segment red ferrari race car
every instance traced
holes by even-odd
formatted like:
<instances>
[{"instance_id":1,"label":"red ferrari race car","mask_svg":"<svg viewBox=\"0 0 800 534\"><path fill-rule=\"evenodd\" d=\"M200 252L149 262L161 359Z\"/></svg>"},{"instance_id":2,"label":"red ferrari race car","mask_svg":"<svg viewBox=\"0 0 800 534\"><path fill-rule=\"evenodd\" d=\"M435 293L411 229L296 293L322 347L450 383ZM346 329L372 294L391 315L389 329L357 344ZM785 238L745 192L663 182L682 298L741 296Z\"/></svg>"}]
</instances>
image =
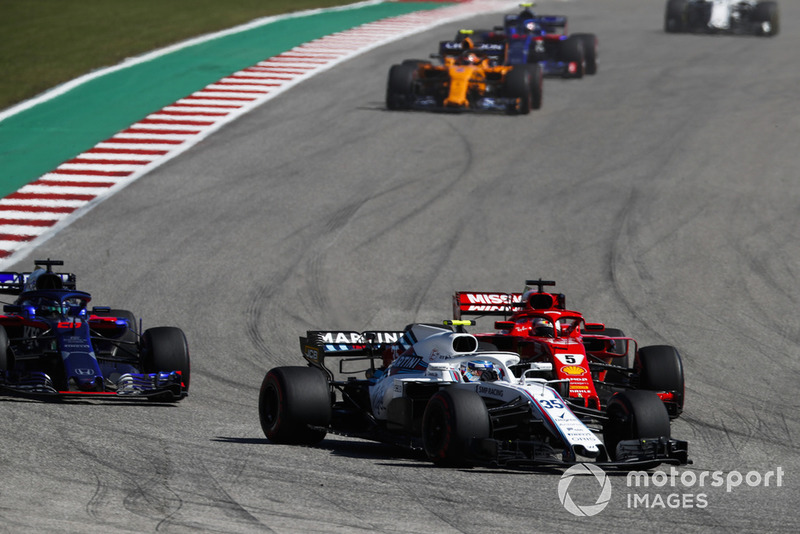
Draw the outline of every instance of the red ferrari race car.
<instances>
[{"instance_id":1,"label":"red ferrari race car","mask_svg":"<svg viewBox=\"0 0 800 534\"><path fill-rule=\"evenodd\" d=\"M545 292L544 287L555 286L555 281L528 280L522 293L459 291L453 295L454 318L461 329L475 321L462 321L463 316L504 316L494 323L495 332L474 334L485 349L519 353L525 375L567 381L569 385L567 400L575 412L589 418L604 419L608 401L614 393L634 389L654 391L663 402L671 418L676 418L682 413L684 402L684 374L681 356L675 347L664 345L639 347L637 342L617 328L607 328L604 324L586 322L581 313L567 309L564 294Z\"/></svg>"}]
</instances>

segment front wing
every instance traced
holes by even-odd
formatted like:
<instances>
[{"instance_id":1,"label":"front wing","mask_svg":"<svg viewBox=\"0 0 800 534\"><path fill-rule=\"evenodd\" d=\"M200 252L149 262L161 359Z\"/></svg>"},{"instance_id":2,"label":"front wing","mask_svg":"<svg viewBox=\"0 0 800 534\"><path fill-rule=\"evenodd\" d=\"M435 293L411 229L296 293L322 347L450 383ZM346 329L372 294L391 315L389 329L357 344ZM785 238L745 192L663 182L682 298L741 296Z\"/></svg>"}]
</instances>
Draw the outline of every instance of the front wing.
<instances>
[{"instance_id":1,"label":"front wing","mask_svg":"<svg viewBox=\"0 0 800 534\"><path fill-rule=\"evenodd\" d=\"M54 387L49 377L44 373L35 372L9 380L7 375L0 378L0 395L52 401L65 400L98 400L129 401L148 400L168 402L176 402L184 398L189 394L178 372L166 373L138 374L131 373L121 376L115 391L84 391L60 390Z\"/></svg>"}]
</instances>

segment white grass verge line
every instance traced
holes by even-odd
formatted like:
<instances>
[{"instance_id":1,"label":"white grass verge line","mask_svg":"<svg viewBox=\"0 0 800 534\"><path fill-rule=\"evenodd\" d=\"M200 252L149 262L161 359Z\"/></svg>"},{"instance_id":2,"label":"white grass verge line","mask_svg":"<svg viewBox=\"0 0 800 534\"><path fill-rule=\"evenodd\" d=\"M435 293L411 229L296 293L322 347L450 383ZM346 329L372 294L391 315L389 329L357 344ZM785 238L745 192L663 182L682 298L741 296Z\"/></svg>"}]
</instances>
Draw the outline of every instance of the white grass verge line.
<instances>
[{"instance_id":1,"label":"white grass verge line","mask_svg":"<svg viewBox=\"0 0 800 534\"><path fill-rule=\"evenodd\" d=\"M125 149L166 151L141 165L119 167L109 164L94 168L102 173L113 167L118 171L131 172L126 176L97 176L61 174L58 180L52 179L57 171L75 168L73 163L65 162L56 169L20 189L17 193L40 193L46 190L53 194L94 195L90 200L62 199L38 199L34 200L0 199L0 219L22 220L14 211L7 211L13 206L74 207L78 209L69 213L44 212L39 215L41 221L57 221L50 226L28 227L0 222L0 250L9 254L0 260L0 269L23 259L36 247L41 245L64 228L90 211L98 204L149 172L181 154L224 126L311 77L379 47L444 24L484 14L512 9L518 2L491 0L475 0L432 10L412 13L372 22L341 32L320 38L258 63L250 68L269 66L268 70L292 72L292 75L280 75L281 79L265 93L232 93L226 97L242 98L242 100L206 100L191 102L202 106L189 108L177 116L163 114L168 109L184 109L176 107L203 93L207 87L155 112L126 129L159 129L146 122L160 119L175 120L175 125L169 125L168 130L192 129L200 131L192 136L163 134L143 135L120 132L73 159L102 158L105 154L91 153L96 149L120 149L124 155L115 154L116 159L129 159ZM329 48L323 51L325 60L309 62L303 55L312 54L318 45L323 48L329 44L339 46L344 42L349 43L334 55ZM138 63L156 58L167 53L162 50L131 61ZM28 241L4 240L5 235L38 236ZM65 184L59 187L31 185L39 181L61 181ZM153 143L153 138L180 141L180 145ZM90 187L93 181L115 183L106 188ZM212 109L213 115L183 115L194 112L200 113L197 109ZM135 64L128 62L117 67L105 70L104 74ZM211 105L238 105L236 108L202 108ZM203 121L211 124L185 125L186 121ZM234 30L213 34L218 37L231 34ZM247 29L261 25L254 23L238 27ZM70 182L81 182L80 187L69 187ZM134 140L149 141L142 144L128 144ZM377 3L370 1L353 5L360 6ZM210 40L199 38L193 44ZM301 63L290 63L297 57ZM91 168L82 163L80 169ZM226 93L214 93L217 98ZM324 10L302 12L308 14ZM210 84L215 87L221 80ZM228 76L241 75L242 71ZM23 219L36 220L31 216Z\"/></svg>"}]
</instances>

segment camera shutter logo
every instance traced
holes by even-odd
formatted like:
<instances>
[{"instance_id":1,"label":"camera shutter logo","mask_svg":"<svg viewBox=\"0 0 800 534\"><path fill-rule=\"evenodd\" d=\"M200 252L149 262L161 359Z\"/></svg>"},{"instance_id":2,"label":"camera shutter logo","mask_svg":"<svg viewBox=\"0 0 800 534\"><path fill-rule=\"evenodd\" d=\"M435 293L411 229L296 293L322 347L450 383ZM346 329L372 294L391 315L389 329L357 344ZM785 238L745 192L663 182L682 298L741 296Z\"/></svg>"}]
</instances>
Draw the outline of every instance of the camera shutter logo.
<instances>
[{"instance_id":1,"label":"camera shutter logo","mask_svg":"<svg viewBox=\"0 0 800 534\"><path fill-rule=\"evenodd\" d=\"M611 480L602 469L591 464L576 464L565 471L559 482L558 490L558 494L560 501L567 511L576 516L583 517L593 516L601 512L607 505L611 497ZM594 505L577 505L569 495L568 490L574 477L588 474L593 475L600 487L600 493Z\"/></svg>"}]
</instances>

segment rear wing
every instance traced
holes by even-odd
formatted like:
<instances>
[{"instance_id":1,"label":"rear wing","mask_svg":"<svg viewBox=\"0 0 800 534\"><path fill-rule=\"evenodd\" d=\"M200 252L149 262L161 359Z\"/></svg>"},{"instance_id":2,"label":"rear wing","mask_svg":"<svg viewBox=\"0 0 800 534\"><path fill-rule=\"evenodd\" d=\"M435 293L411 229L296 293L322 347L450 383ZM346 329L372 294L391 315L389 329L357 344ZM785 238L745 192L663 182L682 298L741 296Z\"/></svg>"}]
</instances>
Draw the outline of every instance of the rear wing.
<instances>
[{"instance_id":1,"label":"rear wing","mask_svg":"<svg viewBox=\"0 0 800 534\"><path fill-rule=\"evenodd\" d=\"M458 320L467 315L496 316L507 316L513 313L515 309L522 306L521 300L522 294L518 293L488 292L466 291L463 291L454 293L453 302L453 315L454 319Z\"/></svg>"},{"instance_id":2,"label":"rear wing","mask_svg":"<svg viewBox=\"0 0 800 534\"><path fill-rule=\"evenodd\" d=\"M0 293L5 294L12 294L17 295L23 292L25 285L33 273L31 272L0 272ZM59 277L63 283L63 288L72 290L76 289L76 276L71 273L48 273Z\"/></svg>"},{"instance_id":3,"label":"rear wing","mask_svg":"<svg viewBox=\"0 0 800 534\"><path fill-rule=\"evenodd\" d=\"M386 350L404 351L410 344L406 339L403 331L376 331L363 332L351 331L307 331L306 336L299 337L301 352L304 358L311 364L329 370L325 365L325 359L332 357L349 360L369 360L371 366L374 359L382 359Z\"/></svg>"}]
</instances>

